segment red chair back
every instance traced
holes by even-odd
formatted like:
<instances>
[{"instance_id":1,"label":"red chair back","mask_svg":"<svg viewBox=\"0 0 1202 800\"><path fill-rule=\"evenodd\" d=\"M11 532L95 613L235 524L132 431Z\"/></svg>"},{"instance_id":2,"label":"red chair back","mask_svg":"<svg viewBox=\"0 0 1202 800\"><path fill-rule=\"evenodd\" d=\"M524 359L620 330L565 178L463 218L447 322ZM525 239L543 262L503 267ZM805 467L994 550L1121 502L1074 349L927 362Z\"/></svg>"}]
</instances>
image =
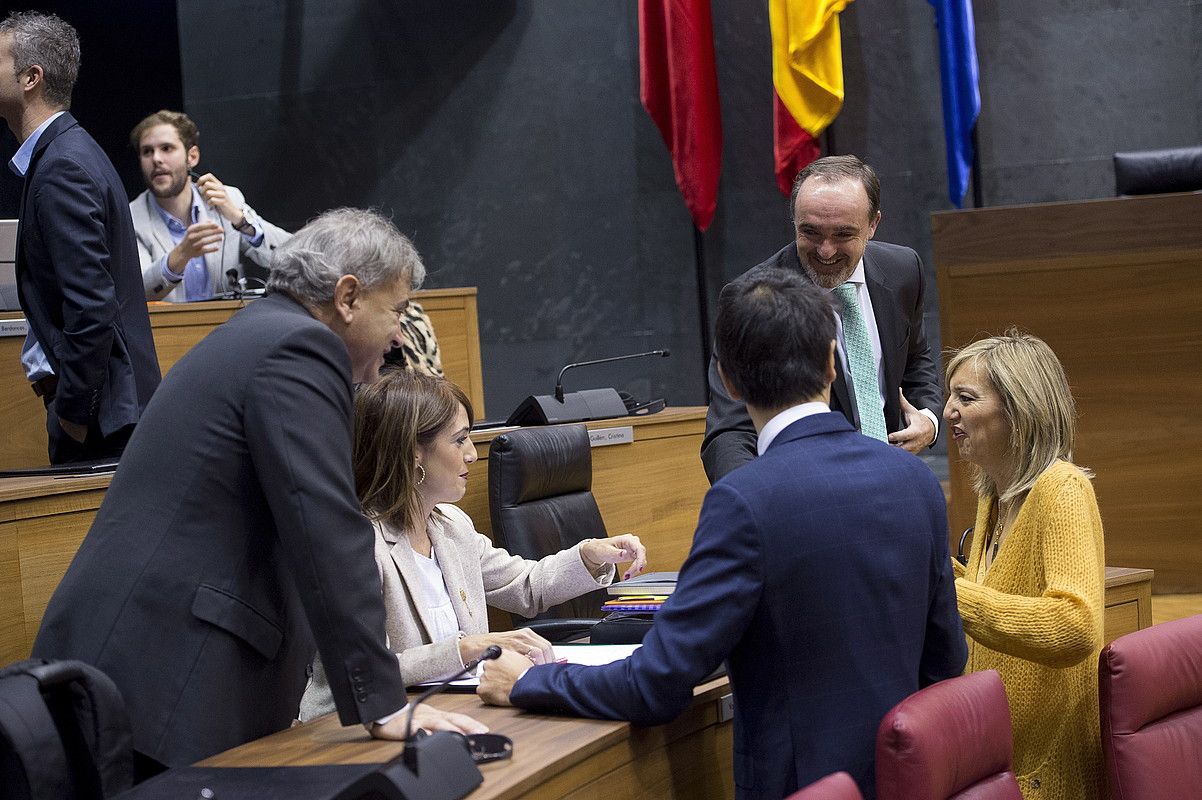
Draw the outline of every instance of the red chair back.
<instances>
[{"instance_id":1,"label":"red chair back","mask_svg":"<svg viewBox=\"0 0 1202 800\"><path fill-rule=\"evenodd\" d=\"M786 800L863 800L862 795L854 781L847 772L836 772L817 781L789 796Z\"/></svg>"},{"instance_id":2,"label":"red chair back","mask_svg":"<svg viewBox=\"0 0 1202 800\"><path fill-rule=\"evenodd\" d=\"M1202 614L1188 618L1159 624L1116 639L1102 650L1099 659L1099 696L1102 745L1111 800L1182 800L1202 797Z\"/></svg>"},{"instance_id":3,"label":"red chair back","mask_svg":"<svg viewBox=\"0 0 1202 800\"><path fill-rule=\"evenodd\" d=\"M878 729L876 749L876 784L878 800L1023 800L1012 767L1013 748L1010 711L999 673L989 670L946 680L916 692L893 708L883 719Z\"/></svg>"}]
</instances>

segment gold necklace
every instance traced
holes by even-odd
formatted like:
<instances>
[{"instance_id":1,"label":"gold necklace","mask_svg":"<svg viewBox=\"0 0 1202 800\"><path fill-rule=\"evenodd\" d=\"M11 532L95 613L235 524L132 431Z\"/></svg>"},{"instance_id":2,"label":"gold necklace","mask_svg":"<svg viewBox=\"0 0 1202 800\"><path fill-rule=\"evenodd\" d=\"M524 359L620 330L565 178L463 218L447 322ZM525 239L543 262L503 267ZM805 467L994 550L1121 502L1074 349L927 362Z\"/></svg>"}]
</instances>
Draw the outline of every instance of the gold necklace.
<instances>
[{"instance_id":1,"label":"gold necklace","mask_svg":"<svg viewBox=\"0 0 1202 800\"><path fill-rule=\"evenodd\" d=\"M996 558L1008 515L1004 510L1004 506L999 499L997 509L997 518L992 533L989 560L990 565Z\"/></svg>"}]
</instances>

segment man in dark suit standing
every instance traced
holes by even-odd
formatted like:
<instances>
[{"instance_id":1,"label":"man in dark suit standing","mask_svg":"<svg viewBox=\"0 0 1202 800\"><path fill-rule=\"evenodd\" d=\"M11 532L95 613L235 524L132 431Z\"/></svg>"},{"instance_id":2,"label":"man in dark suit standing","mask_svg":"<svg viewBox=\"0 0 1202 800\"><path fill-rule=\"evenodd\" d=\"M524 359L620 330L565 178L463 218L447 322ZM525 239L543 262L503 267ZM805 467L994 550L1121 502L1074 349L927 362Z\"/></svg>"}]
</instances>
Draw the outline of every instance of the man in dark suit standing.
<instances>
[{"instance_id":1,"label":"man in dark suit standing","mask_svg":"<svg viewBox=\"0 0 1202 800\"><path fill-rule=\"evenodd\" d=\"M879 720L894 704L923 686L959 674L967 657L947 545L946 510L940 485L923 462L907 452L860 434L827 404L836 369L835 321L828 295L795 272L765 267L732 282L721 293L716 330L717 371L731 397L744 401L758 435L759 457L714 484L705 498L691 551L680 573L676 591L665 603L640 648L628 659L601 667L570 665L534 666L512 652L487 665L479 691L485 702L651 724L667 722L689 706L694 686L725 660L735 695L734 776L738 798L776 800L837 769L850 772L867 798L874 797L874 743Z\"/></svg>"},{"instance_id":2,"label":"man in dark suit standing","mask_svg":"<svg viewBox=\"0 0 1202 800\"><path fill-rule=\"evenodd\" d=\"M385 645L384 610L371 525L359 510L351 464L351 385L375 380L386 354L400 337L399 322L412 288L425 274L413 244L378 213L340 208L317 217L277 251L266 294L217 328L175 364L145 411L87 536L47 606L34 647L34 656L78 659L102 669L117 685L127 703L142 774L190 763L289 726L297 711L316 643L343 724L363 723L375 737L402 738L406 697L396 658ZM473 732L483 730L474 720L418 707L415 722Z\"/></svg>"},{"instance_id":3,"label":"man in dark suit standing","mask_svg":"<svg viewBox=\"0 0 1202 800\"><path fill-rule=\"evenodd\" d=\"M16 263L19 298L30 329L21 357L34 391L46 402L50 462L55 464L118 457L161 378L141 286L141 273L126 193L108 157L67 111L79 64L79 40L72 26L53 15L14 11L0 25L0 112L21 144L9 166L23 178Z\"/></svg>"},{"instance_id":4,"label":"man in dark suit standing","mask_svg":"<svg viewBox=\"0 0 1202 800\"><path fill-rule=\"evenodd\" d=\"M868 435L918 453L935 442L943 402L938 373L926 339L923 312L923 278L921 261L913 249L871 241L881 218L879 181L873 169L851 155L820 158L801 171L794 184L791 207L797 239L749 272L775 267L802 275L832 294L838 314L836 376L832 386L831 409L841 411L855 427ZM709 378L711 396L701 456L711 484L755 456L755 432L743 403L729 396L716 372L716 361L711 359Z\"/></svg>"}]
</instances>

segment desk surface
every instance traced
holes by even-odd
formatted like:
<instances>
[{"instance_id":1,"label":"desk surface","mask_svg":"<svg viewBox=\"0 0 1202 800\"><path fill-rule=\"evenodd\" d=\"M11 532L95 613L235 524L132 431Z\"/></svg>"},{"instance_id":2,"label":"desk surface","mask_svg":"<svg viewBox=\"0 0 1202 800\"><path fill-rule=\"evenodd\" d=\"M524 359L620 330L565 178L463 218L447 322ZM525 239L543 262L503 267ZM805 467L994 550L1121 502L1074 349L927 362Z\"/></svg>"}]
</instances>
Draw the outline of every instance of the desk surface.
<instances>
[{"instance_id":1,"label":"desk surface","mask_svg":"<svg viewBox=\"0 0 1202 800\"><path fill-rule=\"evenodd\" d=\"M636 778L647 797L733 797L730 742L731 723L718 721L718 700L731 692L727 678L722 678L697 686L692 706L674 722L645 729L623 722L528 713L514 709L483 706L474 694L443 694L429 701L435 707L468 714L514 741L514 754L511 760L482 765L484 784L470 795L471 800L576 797L628 797L612 781ZM401 743L371 739L362 726L341 727L333 713L301 726L254 741L201 762L200 766L247 767L387 762L403 750ZM658 786L660 779L652 776L663 770L671 785Z\"/></svg>"}]
</instances>

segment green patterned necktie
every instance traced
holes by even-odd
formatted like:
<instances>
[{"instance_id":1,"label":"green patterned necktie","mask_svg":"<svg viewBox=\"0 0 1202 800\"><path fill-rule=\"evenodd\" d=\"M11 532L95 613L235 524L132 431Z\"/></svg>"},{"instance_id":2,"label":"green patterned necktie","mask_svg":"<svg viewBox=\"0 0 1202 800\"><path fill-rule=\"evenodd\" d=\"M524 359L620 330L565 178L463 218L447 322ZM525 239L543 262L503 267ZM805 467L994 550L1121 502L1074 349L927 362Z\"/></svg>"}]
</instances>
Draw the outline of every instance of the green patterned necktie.
<instances>
[{"instance_id":1,"label":"green patterned necktie","mask_svg":"<svg viewBox=\"0 0 1202 800\"><path fill-rule=\"evenodd\" d=\"M835 292L840 302L844 344L863 434L887 442L887 432L882 411L873 350L867 327L857 296L857 288L852 282L846 282L836 287Z\"/></svg>"}]
</instances>

